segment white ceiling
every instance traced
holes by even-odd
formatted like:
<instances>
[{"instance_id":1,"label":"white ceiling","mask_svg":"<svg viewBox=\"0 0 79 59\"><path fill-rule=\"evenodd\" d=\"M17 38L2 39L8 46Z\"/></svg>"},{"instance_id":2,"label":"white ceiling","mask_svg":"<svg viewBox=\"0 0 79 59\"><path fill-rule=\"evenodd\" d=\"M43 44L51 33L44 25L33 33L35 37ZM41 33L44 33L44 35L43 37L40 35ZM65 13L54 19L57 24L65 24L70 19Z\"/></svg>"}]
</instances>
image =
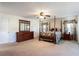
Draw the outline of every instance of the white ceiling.
<instances>
[{"instance_id":1,"label":"white ceiling","mask_svg":"<svg viewBox=\"0 0 79 59\"><path fill-rule=\"evenodd\" d=\"M20 16L28 17L35 14L39 12L41 12L41 10L45 10L48 11L49 14L53 16L55 15L58 16L63 16L61 17L68 16L79 15L79 2L0 2L0 11L1 13L5 13L12 14Z\"/></svg>"}]
</instances>

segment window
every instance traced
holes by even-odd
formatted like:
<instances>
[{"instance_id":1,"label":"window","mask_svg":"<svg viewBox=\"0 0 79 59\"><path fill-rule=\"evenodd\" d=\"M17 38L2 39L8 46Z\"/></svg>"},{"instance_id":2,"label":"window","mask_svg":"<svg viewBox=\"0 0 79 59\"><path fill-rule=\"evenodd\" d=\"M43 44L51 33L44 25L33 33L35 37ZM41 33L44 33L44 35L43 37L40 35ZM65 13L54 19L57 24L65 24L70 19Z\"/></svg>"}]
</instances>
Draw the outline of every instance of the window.
<instances>
[{"instance_id":1,"label":"window","mask_svg":"<svg viewBox=\"0 0 79 59\"><path fill-rule=\"evenodd\" d=\"M69 35L69 31L72 35L74 31L74 27L73 23L67 23L66 25L67 29L66 27L66 31Z\"/></svg>"},{"instance_id":2,"label":"window","mask_svg":"<svg viewBox=\"0 0 79 59\"><path fill-rule=\"evenodd\" d=\"M48 25L43 25L43 32L46 32L47 26Z\"/></svg>"},{"instance_id":3,"label":"window","mask_svg":"<svg viewBox=\"0 0 79 59\"><path fill-rule=\"evenodd\" d=\"M42 32L47 32L48 30L48 22L44 23L42 23Z\"/></svg>"}]
</instances>

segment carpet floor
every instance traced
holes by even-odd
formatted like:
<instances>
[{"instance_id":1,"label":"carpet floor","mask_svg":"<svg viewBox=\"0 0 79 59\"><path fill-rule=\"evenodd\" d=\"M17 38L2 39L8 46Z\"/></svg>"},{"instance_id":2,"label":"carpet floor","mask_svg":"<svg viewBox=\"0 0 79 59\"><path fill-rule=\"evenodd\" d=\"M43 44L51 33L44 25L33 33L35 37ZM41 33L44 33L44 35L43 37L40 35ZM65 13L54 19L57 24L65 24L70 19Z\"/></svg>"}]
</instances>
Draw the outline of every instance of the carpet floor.
<instances>
[{"instance_id":1,"label":"carpet floor","mask_svg":"<svg viewBox=\"0 0 79 59\"><path fill-rule=\"evenodd\" d=\"M34 40L30 40L22 42L9 44L0 45L0 56L79 56L79 44L77 42L73 41L63 41L63 40L59 42L61 43L58 44L54 44L49 42L41 41L37 40L39 39L32 39Z\"/></svg>"}]
</instances>

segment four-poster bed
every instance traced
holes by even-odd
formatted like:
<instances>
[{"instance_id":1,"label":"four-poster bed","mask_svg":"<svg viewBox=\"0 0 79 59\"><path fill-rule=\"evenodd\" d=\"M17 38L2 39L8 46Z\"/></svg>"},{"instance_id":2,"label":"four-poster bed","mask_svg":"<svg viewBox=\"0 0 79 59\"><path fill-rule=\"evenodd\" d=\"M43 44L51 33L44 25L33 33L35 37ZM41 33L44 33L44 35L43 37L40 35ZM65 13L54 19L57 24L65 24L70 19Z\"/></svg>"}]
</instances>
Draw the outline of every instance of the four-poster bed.
<instances>
[{"instance_id":1,"label":"four-poster bed","mask_svg":"<svg viewBox=\"0 0 79 59\"><path fill-rule=\"evenodd\" d=\"M50 20L46 21L48 22L44 21L46 22L42 21L41 20L40 24L39 28L40 26L39 31L39 40L41 40L51 42L56 43L55 28L56 29L61 29L62 28L61 24L62 26L61 21L61 19L59 19L54 16L53 20L52 21Z\"/></svg>"}]
</instances>

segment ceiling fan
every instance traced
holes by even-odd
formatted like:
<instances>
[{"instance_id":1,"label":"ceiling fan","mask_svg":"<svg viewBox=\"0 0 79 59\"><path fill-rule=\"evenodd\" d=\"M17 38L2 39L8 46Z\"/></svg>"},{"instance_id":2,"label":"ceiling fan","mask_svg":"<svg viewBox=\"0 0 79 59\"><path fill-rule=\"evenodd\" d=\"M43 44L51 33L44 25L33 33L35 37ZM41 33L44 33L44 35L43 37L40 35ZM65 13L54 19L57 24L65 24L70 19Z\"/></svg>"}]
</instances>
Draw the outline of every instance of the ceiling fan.
<instances>
[{"instance_id":1,"label":"ceiling fan","mask_svg":"<svg viewBox=\"0 0 79 59\"><path fill-rule=\"evenodd\" d=\"M23 16L27 18L32 18L33 20L33 18L37 19L35 18L40 19L46 19L52 17L48 14L45 14L45 12L41 12L37 13L34 13L30 15L26 16Z\"/></svg>"},{"instance_id":2,"label":"ceiling fan","mask_svg":"<svg viewBox=\"0 0 79 59\"><path fill-rule=\"evenodd\" d=\"M40 12L40 16L41 16L45 19L48 17L50 17L50 15L45 15L44 12Z\"/></svg>"}]
</instances>

